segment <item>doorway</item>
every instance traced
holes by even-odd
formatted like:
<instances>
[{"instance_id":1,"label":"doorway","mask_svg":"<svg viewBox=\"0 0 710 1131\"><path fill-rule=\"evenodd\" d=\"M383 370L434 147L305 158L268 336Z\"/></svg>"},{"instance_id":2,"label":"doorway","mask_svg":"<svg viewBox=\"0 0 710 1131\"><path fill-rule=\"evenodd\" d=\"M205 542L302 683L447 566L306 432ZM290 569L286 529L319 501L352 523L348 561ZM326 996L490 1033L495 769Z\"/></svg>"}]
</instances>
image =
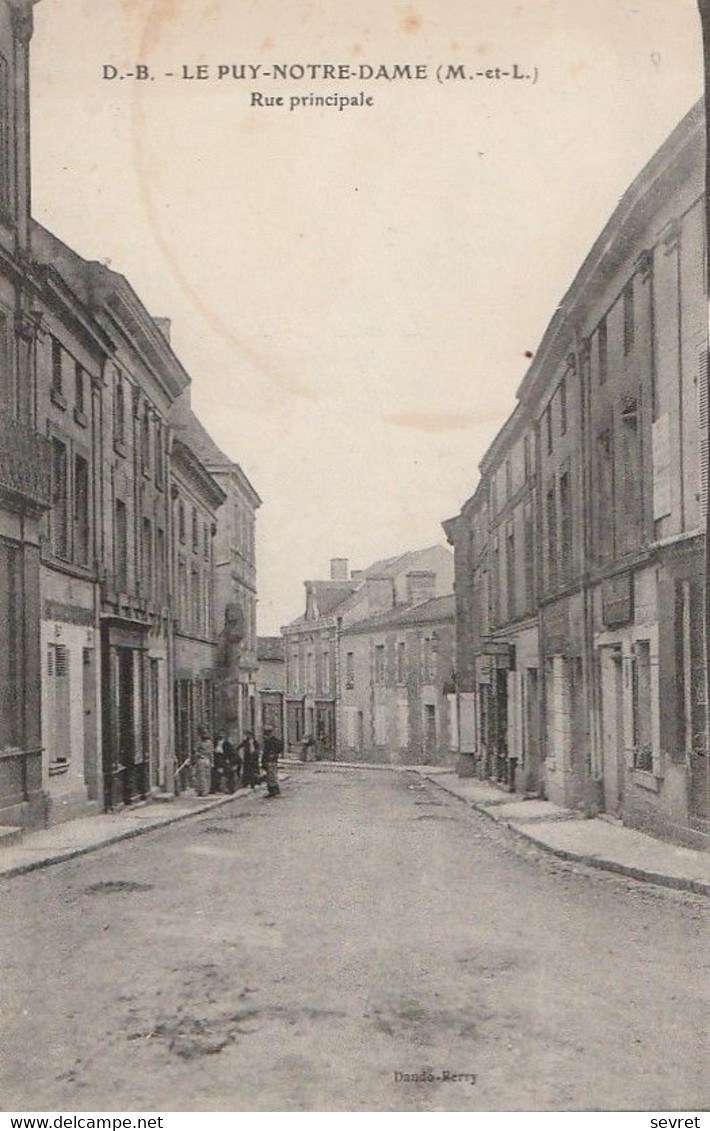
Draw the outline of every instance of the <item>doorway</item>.
<instances>
[{"instance_id":1,"label":"doorway","mask_svg":"<svg viewBox=\"0 0 710 1131\"><path fill-rule=\"evenodd\" d=\"M624 757L623 694L623 659L620 645L601 648L600 654L601 684L601 713L603 792L605 812L620 819L623 811L625 762Z\"/></svg>"}]
</instances>

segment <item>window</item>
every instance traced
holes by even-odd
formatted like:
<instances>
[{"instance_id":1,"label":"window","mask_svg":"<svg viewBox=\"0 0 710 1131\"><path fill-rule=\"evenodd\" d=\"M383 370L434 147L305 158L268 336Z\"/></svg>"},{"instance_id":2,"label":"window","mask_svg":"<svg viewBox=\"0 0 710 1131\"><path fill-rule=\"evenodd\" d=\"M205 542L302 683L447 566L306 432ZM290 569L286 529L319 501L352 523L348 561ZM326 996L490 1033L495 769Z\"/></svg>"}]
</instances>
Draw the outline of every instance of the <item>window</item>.
<instances>
[{"instance_id":1,"label":"window","mask_svg":"<svg viewBox=\"0 0 710 1131\"><path fill-rule=\"evenodd\" d=\"M544 425L546 437L547 454L551 454L553 450L553 437L552 414L552 407L550 402L547 407L544 414Z\"/></svg>"},{"instance_id":2,"label":"window","mask_svg":"<svg viewBox=\"0 0 710 1131\"><path fill-rule=\"evenodd\" d=\"M145 404L141 424L141 453L142 469L144 474L150 474L151 466L151 433L150 410L148 405Z\"/></svg>"},{"instance_id":3,"label":"window","mask_svg":"<svg viewBox=\"0 0 710 1131\"><path fill-rule=\"evenodd\" d=\"M188 627L188 615L189 611L188 598L188 585L187 566L185 561L181 559L178 563L178 598L179 620L180 628L184 633Z\"/></svg>"},{"instance_id":4,"label":"window","mask_svg":"<svg viewBox=\"0 0 710 1131\"><path fill-rule=\"evenodd\" d=\"M67 448L65 444L57 438L52 438L52 499L51 522L51 537L52 551L57 557L65 559L69 556L68 499L68 477Z\"/></svg>"},{"instance_id":5,"label":"window","mask_svg":"<svg viewBox=\"0 0 710 1131\"><path fill-rule=\"evenodd\" d=\"M525 504L524 513L524 564L526 599L526 611L533 611L535 602L535 546L534 533L533 510L532 504L529 502Z\"/></svg>"},{"instance_id":6,"label":"window","mask_svg":"<svg viewBox=\"0 0 710 1131\"><path fill-rule=\"evenodd\" d=\"M11 112L9 79L7 62L4 57L0 55L0 204L5 211L13 211L11 172Z\"/></svg>"},{"instance_id":7,"label":"window","mask_svg":"<svg viewBox=\"0 0 710 1131\"><path fill-rule=\"evenodd\" d=\"M156 528L155 562L156 590L156 596L159 603L164 602L166 587L165 535L164 529Z\"/></svg>"},{"instance_id":8,"label":"window","mask_svg":"<svg viewBox=\"0 0 710 1131\"><path fill-rule=\"evenodd\" d=\"M315 692L315 658L314 653L310 652L306 654L306 691L311 694Z\"/></svg>"},{"instance_id":9,"label":"window","mask_svg":"<svg viewBox=\"0 0 710 1131\"><path fill-rule=\"evenodd\" d=\"M345 674L346 680L346 688L351 689L355 687L354 662L354 652L346 652L346 670Z\"/></svg>"},{"instance_id":10,"label":"window","mask_svg":"<svg viewBox=\"0 0 710 1131\"><path fill-rule=\"evenodd\" d=\"M205 561L209 561L210 557L210 530L209 526L206 522L203 526L203 557Z\"/></svg>"},{"instance_id":11,"label":"window","mask_svg":"<svg viewBox=\"0 0 710 1131\"><path fill-rule=\"evenodd\" d=\"M406 642L400 641L397 645L396 660L397 682L401 684L405 682L407 673L406 656Z\"/></svg>"},{"instance_id":12,"label":"window","mask_svg":"<svg viewBox=\"0 0 710 1131\"><path fill-rule=\"evenodd\" d=\"M384 645L377 645L375 648L375 682L381 684L385 682L385 649Z\"/></svg>"},{"instance_id":13,"label":"window","mask_svg":"<svg viewBox=\"0 0 710 1131\"><path fill-rule=\"evenodd\" d=\"M47 684L46 688L48 713L50 721L48 739L50 766L56 768L60 773L62 767L68 766L71 758L71 742L70 719L71 695L69 653L66 645L58 643L49 643L47 647Z\"/></svg>"},{"instance_id":14,"label":"window","mask_svg":"<svg viewBox=\"0 0 710 1131\"><path fill-rule=\"evenodd\" d=\"M436 709L435 705L426 704L424 710L425 745L427 751L435 751L437 744L437 730Z\"/></svg>"},{"instance_id":15,"label":"window","mask_svg":"<svg viewBox=\"0 0 710 1131\"><path fill-rule=\"evenodd\" d=\"M153 549L152 524L150 518L144 517L142 524L142 543L143 575L145 586L145 595L151 600L153 596L154 584Z\"/></svg>"},{"instance_id":16,"label":"window","mask_svg":"<svg viewBox=\"0 0 710 1131\"><path fill-rule=\"evenodd\" d=\"M514 526L513 522L509 522L507 526L506 537L506 585L507 607L507 617L510 621L515 618L516 612L515 589L515 541Z\"/></svg>"},{"instance_id":17,"label":"window","mask_svg":"<svg viewBox=\"0 0 710 1131\"><path fill-rule=\"evenodd\" d=\"M633 279L625 286L623 294L623 328L624 356L630 355L634 347L635 329L634 296Z\"/></svg>"},{"instance_id":18,"label":"window","mask_svg":"<svg viewBox=\"0 0 710 1131\"><path fill-rule=\"evenodd\" d=\"M85 376L83 368L79 362L75 362L75 407L76 413L82 416L85 414Z\"/></svg>"},{"instance_id":19,"label":"window","mask_svg":"<svg viewBox=\"0 0 710 1131\"><path fill-rule=\"evenodd\" d=\"M620 455L619 464L619 493L621 497L618 504L620 512L619 537L619 548L625 551L636 549L643 541L643 473L639 419L639 406L636 398L624 397L621 406L621 426L619 432Z\"/></svg>"},{"instance_id":20,"label":"window","mask_svg":"<svg viewBox=\"0 0 710 1131\"><path fill-rule=\"evenodd\" d=\"M182 499L178 499L178 531L179 541L184 544L186 539L185 507Z\"/></svg>"},{"instance_id":21,"label":"window","mask_svg":"<svg viewBox=\"0 0 710 1131\"><path fill-rule=\"evenodd\" d=\"M193 566L191 570L191 591L190 630L196 634L199 632L200 620L201 598L201 579L197 568Z\"/></svg>"},{"instance_id":22,"label":"window","mask_svg":"<svg viewBox=\"0 0 710 1131\"><path fill-rule=\"evenodd\" d=\"M328 651L324 651L322 655L322 690L324 694L329 694L331 689L330 662L330 654Z\"/></svg>"},{"instance_id":23,"label":"window","mask_svg":"<svg viewBox=\"0 0 710 1131\"><path fill-rule=\"evenodd\" d=\"M432 641L430 637L425 637L423 644L423 682L429 685L432 681Z\"/></svg>"},{"instance_id":24,"label":"window","mask_svg":"<svg viewBox=\"0 0 710 1131\"><path fill-rule=\"evenodd\" d=\"M558 582L557 557L557 517L555 491L553 486L547 493L546 498L547 540L548 584L549 589L555 589Z\"/></svg>"},{"instance_id":25,"label":"window","mask_svg":"<svg viewBox=\"0 0 710 1131\"><path fill-rule=\"evenodd\" d=\"M650 642L646 641L638 641L634 644L633 665L633 748L634 768L649 772L653 769L652 735L651 724L652 707Z\"/></svg>"},{"instance_id":26,"label":"window","mask_svg":"<svg viewBox=\"0 0 710 1131\"><path fill-rule=\"evenodd\" d=\"M561 564L563 579L567 583L571 580L573 560L573 531L571 485L569 472L564 472L560 477L559 485L560 495L560 522Z\"/></svg>"},{"instance_id":27,"label":"window","mask_svg":"<svg viewBox=\"0 0 710 1131\"><path fill-rule=\"evenodd\" d=\"M62 395L63 389L62 347L57 339L52 338L51 343L51 363L52 367L51 378L51 388L52 392Z\"/></svg>"},{"instance_id":28,"label":"window","mask_svg":"<svg viewBox=\"0 0 710 1131\"><path fill-rule=\"evenodd\" d=\"M128 532L127 509L125 502L117 498L115 505L115 556L116 585L119 592L126 592L128 588Z\"/></svg>"},{"instance_id":29,"label":"window","mask_svg":"<svg viewBox=\"0 0 710 1131\"><path fill-rule=\"evenodd\" d=\"M560 423L560 432L562 436L567 432L567 383L564 377L559 385L559 401Z\"/></svg>"},{"instance_id":30,"label":"window","mask_svg":"<svg viewBox=\"0 0 710 1131\"><path fill-rule=\"evenodd\" d=\"M532 457L531 436L527 433L524 437L524 475L526 481L530 479L533 473Z\"/></svg>"},{"instance_id":31,"label":"window","mask_svg":"<svg viewBox=\"0 0 710 1131\"><path fill-rule=\"evenodd\" d=\"M119 443L124 443L125 439L125 392L123 378L119 371L116 375L114 415L114 440Z\"/></svg>"},{"instance_id":32,"label":"window","mask_svg":"<svg viewBox=\"0 0 710 1131\"><path fill-rule=\"evenodd\" d=\"M512 493L512 472L510 459L505 460L505 482L506 500L510 500Z\"/></svg>"},{"instance_id":33,"label":"window","mask_svg":"<svg viewBox=\"0 0 710 1131\"><path fill-rule=\"evenodd\" d=\"M606 429L599 433L597 440L597 459L596 464L598 480L598 487L595 493L596 513L597 551L600 560L608 559L613 555L615 544L614 487L614 471L613 442L611 430Z\"/></svg>"},{"instance_id":34,"label":"window","mask_svg":"<svg viewBox=\"0 0 710 1131\"><path fill-rule=\"evenodd\" d=\"M199 552L198 516L196 511L193 507L192 514L192 522L191 533L192 549L195 553Z\"/></svg>"},{"instance_id":35,"label":"window","mask_svg":"<svg viewBox=\"0 0 710 1131\"><path fill-rule=\"evenodd\" d=\"M602 386L606 381L608 373L608 348L607 325L606 318L599 324L597 337L598 341L598 365L599 382Z\"/></svg>"},{"instance_id":36,"label":"window","mask_svg":"<svg viewBox=\"0 0 710 1131\"><path fill-rule=\"evenodd\" d=\"M164 482L163 463L163 445L162 424L160 420L156 420L153 434L154 446L154 458L153 462L156 484L162 487Z\"/></svg>"},{"instance_id":37,"label":"window","mask_svg":"<svg viewBox=\"0 0 710 1131\"><path fill-rule=\"evenodd\" d=\"M88 462L83 456L76 454L74 465L74 558L77 563L85 565L89 563L90 535L89 498L89 467Z\"/></svg>"}]
</instances>

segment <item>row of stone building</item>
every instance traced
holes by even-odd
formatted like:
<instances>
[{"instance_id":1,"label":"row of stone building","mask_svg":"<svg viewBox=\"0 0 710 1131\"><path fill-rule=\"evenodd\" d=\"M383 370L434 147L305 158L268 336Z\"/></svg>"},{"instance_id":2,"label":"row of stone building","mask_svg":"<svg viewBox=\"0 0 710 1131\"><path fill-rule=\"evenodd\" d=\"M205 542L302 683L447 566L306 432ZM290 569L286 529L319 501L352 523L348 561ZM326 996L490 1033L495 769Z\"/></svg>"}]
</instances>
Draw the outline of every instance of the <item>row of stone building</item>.
<instances>
[{"instance_id":1,"label":"row of stone building","mask_svg":"<svg viewBox=\"0 0 710 1131\"><path fill-rule=\"evenodd\" d=\"M453 674L455 666L454 643L453 555L445 546L434 546L376 562L365 570L350 571L346 559L332 559L329 580L307 580L305 613L282 629L282 638L261 641L260 686L264 715L284 736L288 751L298 754L307 740L313 757L383 763L428 763L450 761L456 745ZM277 664L280 652L283 672L280 688Z\"/></svg>"},{"instance_id":2,"label":"row of stone building","mask_svg":"<svg viewBox=\"0 0 710 1131\"><path fill-rule=\"evenodd\" d=\"M456 517L443 524L455 556L457 655L456 684L462 764L477 773L569 806L596 812L693 844L710 845L710 792L707 703L703 646L705 523L708 463L708 305L705 284L704 175L704 115L700 104L689 113L628 189L560 304L519 389L515 409L483 456L477 488Z\"/></svg>"},{"instance_id":3,"label":"row of stone building","mask_svg":"<svg viewBox=\"0 0 710 1131\"><path fill-rule=\"evenodd\" d=\"M179 768L190 755L198 725L228 725L237 733L255 724L256 606L254 527L259 498L238 464L219 450L190 409L190 378L171 347L169 322L151 316L127 280L103 264L86 261L30 217L28 72L32 0L0 0L0 825L39 824L181 787Z\"/></svg>"}]
</instances>

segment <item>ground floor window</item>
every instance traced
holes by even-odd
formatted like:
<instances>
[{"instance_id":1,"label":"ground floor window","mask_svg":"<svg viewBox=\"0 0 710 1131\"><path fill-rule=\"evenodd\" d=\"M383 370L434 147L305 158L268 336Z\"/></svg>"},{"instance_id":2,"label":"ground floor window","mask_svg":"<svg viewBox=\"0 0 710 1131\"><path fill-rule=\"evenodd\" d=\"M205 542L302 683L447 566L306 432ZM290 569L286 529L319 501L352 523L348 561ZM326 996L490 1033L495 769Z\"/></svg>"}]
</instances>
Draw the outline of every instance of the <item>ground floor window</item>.
<instances>
[{"instance_id":1,"label":"ground floor window","mask_svg":"<svg viewBox=\"0 0 710 1131\"><path fill-rule=\"evenodd\" d=\"M632 660L633 732L633 762L635 769L652 772L653 766L651 718L652 714L651 669L650 642L646 641L635 641Z\"/></svg>"}]
</instances>

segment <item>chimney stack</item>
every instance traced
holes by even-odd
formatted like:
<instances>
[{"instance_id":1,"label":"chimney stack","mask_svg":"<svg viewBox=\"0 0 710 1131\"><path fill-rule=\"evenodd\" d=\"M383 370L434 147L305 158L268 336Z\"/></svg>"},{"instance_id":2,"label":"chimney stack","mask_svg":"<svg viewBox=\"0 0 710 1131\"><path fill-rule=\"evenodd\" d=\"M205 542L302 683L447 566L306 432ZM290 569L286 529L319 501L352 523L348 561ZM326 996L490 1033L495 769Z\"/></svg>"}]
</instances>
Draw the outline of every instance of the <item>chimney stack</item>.
<instances>
[{"instance_id":1,"label":"chimney stack","mask_svg":"<svg viewBox=\"0 0 710 1131\"><path fill-rule=\"evenodd\" d=\"M436 575L434 571L411 571L406 574L407 588L407 604L416 605L432 599L436 596Z\"/></svg>"},{"instance_id":2,"label":"chimney stack","mask_svg":"<svg viewBox=\"0 0 710 1131\"><path fill-rule=\"evenodd\" d=\"M348 559L344 558L332 558L330 564L330 579L334 581L347 581L349 578Z\"/></svg>"}]
</instances>

